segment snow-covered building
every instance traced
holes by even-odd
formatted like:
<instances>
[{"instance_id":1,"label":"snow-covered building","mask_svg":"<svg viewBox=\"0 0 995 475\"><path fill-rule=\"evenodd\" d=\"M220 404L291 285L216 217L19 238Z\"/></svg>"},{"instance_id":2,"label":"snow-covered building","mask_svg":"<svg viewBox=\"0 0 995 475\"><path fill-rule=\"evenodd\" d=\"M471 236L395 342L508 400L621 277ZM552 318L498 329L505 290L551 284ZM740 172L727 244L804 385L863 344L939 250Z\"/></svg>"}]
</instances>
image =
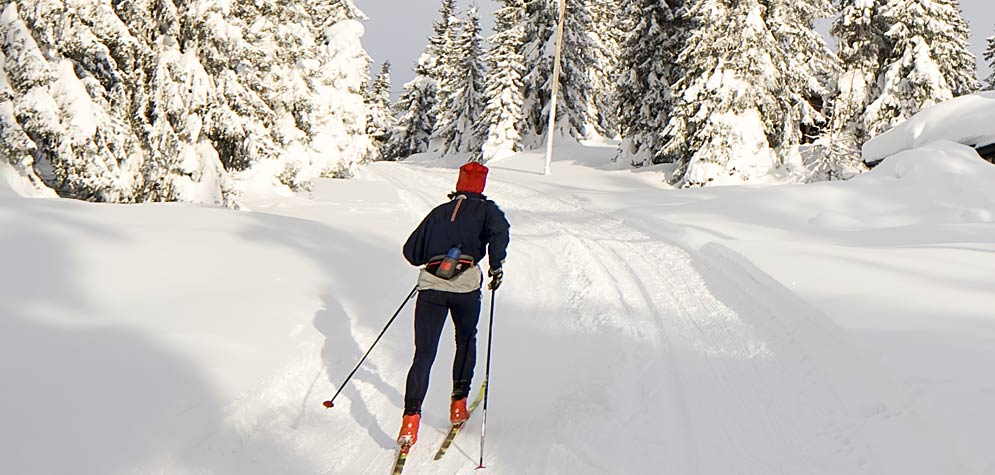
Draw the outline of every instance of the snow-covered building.
<instances>
[{"instance_id":1,"label":"snow-covered building","mask_svg":"<svg viewBox=\"0 0 995 475\"><path fill-rule=\"evenodd\" d=\"M958 97L925 109L907 121L871 140L864 145L862 151L863 162L870 166L875 166L884 159L903 151L915 149L939 140L948 140L975 148L981 156L995 163L995 92L990 91Z\"/></svg>"}]
</instances>

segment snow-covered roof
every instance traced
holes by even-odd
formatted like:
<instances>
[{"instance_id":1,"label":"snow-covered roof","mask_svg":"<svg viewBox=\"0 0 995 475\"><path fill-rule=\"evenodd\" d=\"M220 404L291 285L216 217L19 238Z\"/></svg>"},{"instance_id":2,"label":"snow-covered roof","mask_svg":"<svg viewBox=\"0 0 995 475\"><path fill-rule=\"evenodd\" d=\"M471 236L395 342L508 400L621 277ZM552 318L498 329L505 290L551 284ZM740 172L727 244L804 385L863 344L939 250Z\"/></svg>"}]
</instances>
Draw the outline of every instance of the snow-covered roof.
<instances>
[{"instance_id":1,"label":"snow-covered roof","mask_svg":"<svg viewBox=\"0 0 995 475\"><path fill-rule=\"evenodd\" d=\"M888 157L903 151L914 149L938 140L948 140L974 147L989 145L995 143L995 90L956 98L925 109L907 121L866 143L862 150L863 161L871 166Z\"/></svg>"}]
</instances>

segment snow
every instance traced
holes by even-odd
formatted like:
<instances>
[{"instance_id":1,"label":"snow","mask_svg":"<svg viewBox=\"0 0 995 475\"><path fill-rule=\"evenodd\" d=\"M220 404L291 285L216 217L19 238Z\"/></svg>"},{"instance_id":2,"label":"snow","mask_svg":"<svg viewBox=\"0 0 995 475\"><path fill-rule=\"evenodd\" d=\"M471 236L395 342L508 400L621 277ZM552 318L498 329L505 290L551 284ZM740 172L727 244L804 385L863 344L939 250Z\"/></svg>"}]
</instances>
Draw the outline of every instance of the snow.
<instances>
[{"instance_id":1,"label":"snow","mask_svg":"<svg viewBox=\"0 0 995 475\"><path fill-rule=\"evenodd\" d=\"M976 94L962 96L927 108L905 122L866 143L862 152L865 163L872 164L879 162L885 158L903 151L914 149L938 140L950 140L964 145L975 146L995 143L995 122L991 121L993 107L995 107L995 92L984 92Z\"/></svg>"},{"instance_id":2,"label":"snow","mask_svg":"<svg viewBox=\"0 0 995 475\"><path fill-rule=\"evenodd\" d=\"M485 473L866 474L989 474L995 472L995 414L989 370L995 362L995 189L995 168L958 143L940 142L887 159L875 170L849 182L676 190L662 183L660 166L632 170L610 163L615 148L560 144L551 177L544 177L541 153L523 153L492 162L487 192L506 212L514 227L505 283L497 294ZM18 181L5 171L0 190L0 472L24 474L85 473L387 474L403 402L403 382L412 355L411 308L407 307L331 410L322 407L414 285L416 274L399 253L406 234L453 188L461 158L421 155L400 163L380 162L359 169L354 180L319 180L310 196L245 194L243 212L180 204L120 206L23 198L6 184ZM444 461L430 460L447 427L448 363L453 351L451 327L445 330L419 436L405 473L470 473L477 463L481 425L476 413Z\"/></svg>"}]
</instances>

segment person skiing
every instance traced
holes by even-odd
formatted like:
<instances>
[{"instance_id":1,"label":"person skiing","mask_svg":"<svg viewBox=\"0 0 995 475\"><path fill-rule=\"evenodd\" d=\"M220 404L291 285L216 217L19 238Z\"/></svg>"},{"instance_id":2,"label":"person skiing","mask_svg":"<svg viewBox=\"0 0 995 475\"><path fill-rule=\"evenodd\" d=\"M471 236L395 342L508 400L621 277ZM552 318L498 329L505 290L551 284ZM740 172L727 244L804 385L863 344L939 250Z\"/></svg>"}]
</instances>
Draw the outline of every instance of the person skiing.
<instances>
[{"instance_id":1,"label":"person skiing","mask_svg":"<svg viewBox=\"0 0 995 475\"><path fill-rule=\"evenodd\" d=\"M409 237L403 247L404 258L411 264L420 268L414 322L415 354L407 377L402 424L398 440L398 445L410 447L416 442L423 401L427 392L430 373L446 318L450 313L455 329L456 349L452 372L453 382L451 397L450 420L454 425L461 424L468 418L467 401L476 360L476 335L481 305L483 276L478 264L487 254L489 266L489 289L496 291L503 281L502 265L507 255L510 225L501 209L483 194L488 168L480 163L470 162L460 168L456 191L449 195L450 200L431 211Z\"/></svg>"}]
</instances>

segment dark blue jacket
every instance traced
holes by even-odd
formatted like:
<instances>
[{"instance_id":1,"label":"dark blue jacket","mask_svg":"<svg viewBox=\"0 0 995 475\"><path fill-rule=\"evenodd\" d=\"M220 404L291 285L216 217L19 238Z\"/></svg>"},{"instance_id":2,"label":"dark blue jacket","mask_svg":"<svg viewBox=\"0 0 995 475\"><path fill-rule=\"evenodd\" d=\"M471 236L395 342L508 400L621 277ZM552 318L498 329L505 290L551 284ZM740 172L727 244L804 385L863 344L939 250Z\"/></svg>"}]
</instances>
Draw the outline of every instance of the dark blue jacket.
<instances>
[{"instance_id":1,"label":"dark blue jacket","mask_svg":"<svg viewBox=\"0 0 995 475\"><path fill-rule=\"evenodd\" d=\"M481 194L465 192L451 194L452 200L437 207L425 217L421 224L415 229L403 247L403 253L408 262L415 266L425 265L432 257L446 254L451 247L460 247L463 254L472 255L476 264L487 254L491 268L500 268L507 254L510 226L504 214L496 204Z\"/></svg>"}]
</instances>

